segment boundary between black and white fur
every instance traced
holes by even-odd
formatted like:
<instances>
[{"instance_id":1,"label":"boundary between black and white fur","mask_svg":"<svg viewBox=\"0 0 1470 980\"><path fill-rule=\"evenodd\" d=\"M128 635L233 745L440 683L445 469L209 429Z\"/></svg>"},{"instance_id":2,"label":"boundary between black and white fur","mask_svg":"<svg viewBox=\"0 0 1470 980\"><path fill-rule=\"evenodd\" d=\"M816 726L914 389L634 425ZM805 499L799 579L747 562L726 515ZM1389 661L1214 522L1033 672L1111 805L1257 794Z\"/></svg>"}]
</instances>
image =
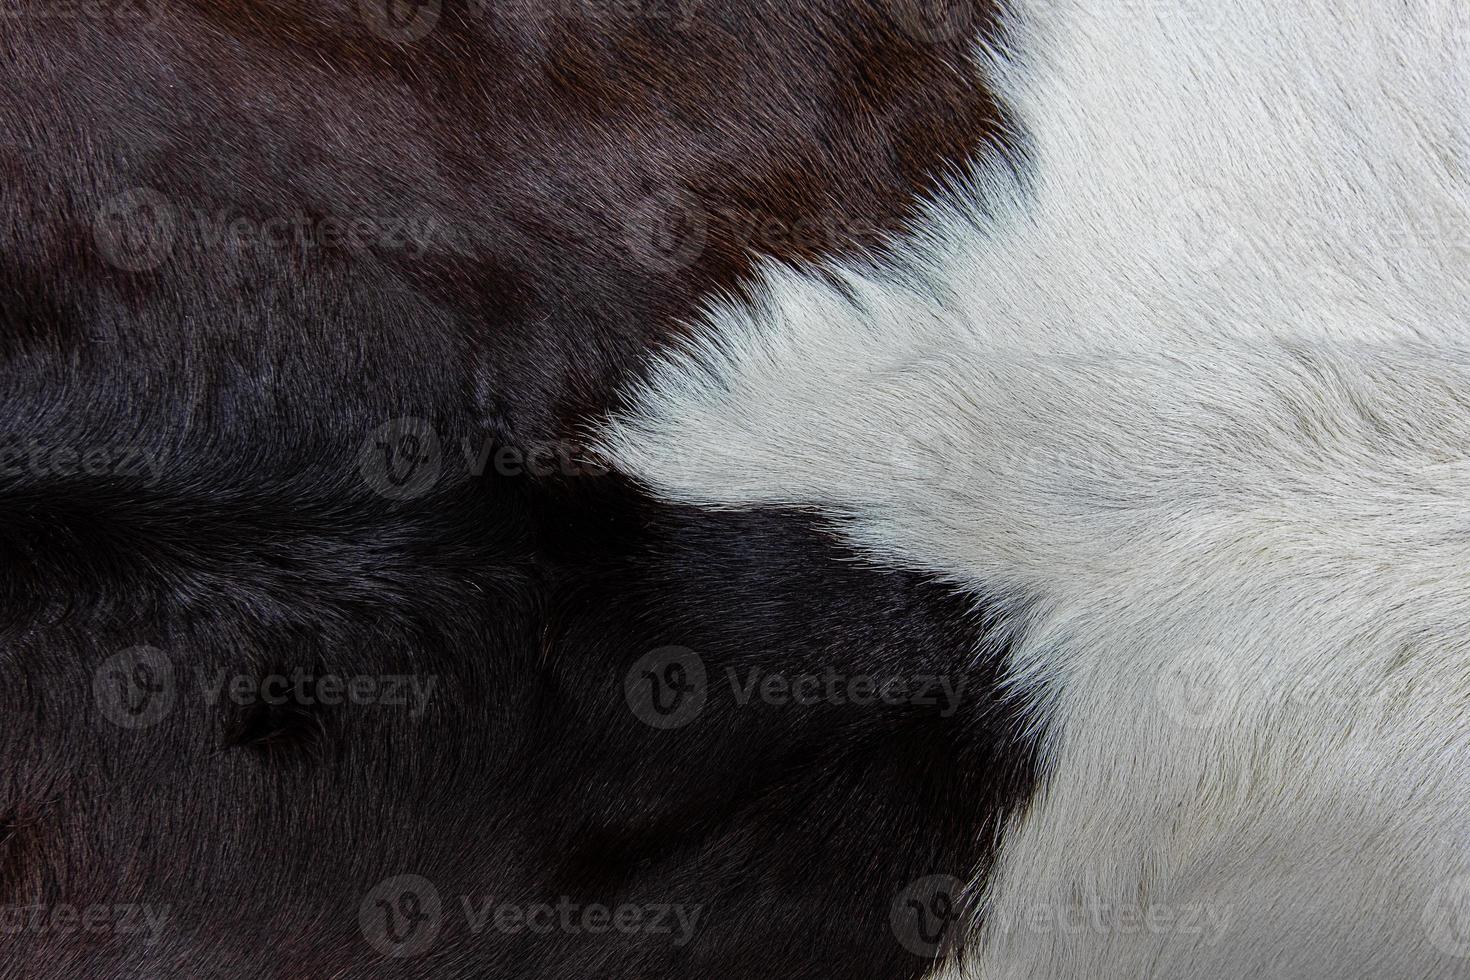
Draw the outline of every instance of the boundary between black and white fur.
<instances>
[{"instance_id":1,"label":"boundary between black and white fur","mask_svg":"<svg viewBox=\"0 0 1470 980\"><path fill-rule=\"evenodd\" d=\"M883 265L766 266L750 302L714 304L692 349L668 359L604 438L608 455L669 498L713 507L794 506L825 508L845 535L878 559L1028 602L1006 673L1044 744L1046 785L1006 834L961 975L980 979L1470 976L1470 945L1456 918L1470 894L1470 671L1470 461L1470 266L1453 236L1470 214L1470 11L1450 0L1119 5L1089 0L1014 3L1003 42L982 51L983 75L1018 121L1027 151L1023 175L993 159L931 204L928 222ZM1073 909L1102 910L1100 928L1038 928ZM1121 909L1155 910L1154 927L1126 928ZM1196 910L1219 927L1189 931L1176 924Z\"/></svg>"}]
</instances>

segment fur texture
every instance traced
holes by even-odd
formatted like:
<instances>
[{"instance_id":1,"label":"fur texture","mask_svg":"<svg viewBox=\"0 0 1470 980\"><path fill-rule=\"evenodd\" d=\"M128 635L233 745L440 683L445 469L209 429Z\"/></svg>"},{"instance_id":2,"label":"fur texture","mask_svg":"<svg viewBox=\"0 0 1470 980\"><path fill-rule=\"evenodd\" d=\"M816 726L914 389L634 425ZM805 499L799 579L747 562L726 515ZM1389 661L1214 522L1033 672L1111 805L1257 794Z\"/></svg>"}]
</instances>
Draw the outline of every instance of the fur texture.
<instances>
[{"instance_id":1,"label":"fur texture","mask_svg":"<svg viewBox=\"0 0 1470 980\"><path fill-rule=\"evenodd\" d=\"M1008 830L956 976L985 980L1195 977L1430 978L1470 975L1465 914L1470 866L1470 578L1470 461L1470 252L1470 127L1466 117L1470 13L1453 0L1122 5L1091 0L1018 0L978 75L1014 116L1021 154L988 156L932 203L927 219L885 262L766 268L751 301L713 304L687 353L669 358L604 440L618 464L672 499L714 507L793 506L819 510L865 552L893 565L940 575L1014 609L1006 683L1043 742L1044 785Z\"/></svg>"},{"instance_id":2,"label":"fur texture","mask_svg":"<svg viewBox=\"0 0 1470 980\"><path fill-rule=\"evenodd\" d=\"M6 4L0 43L0 386L7 426L0 450L0 977L245 978L916 978L930 965L892 934L893 904L915 879L985 869L1003 816L1029 796L1034 762L1014 707L995 697L999 654L976 663L975 645L1007 643L964 598L918 574L872 569L798 513L716 514L654 501L621 476L587 471L573 444L544 475L515 462L575 435L709 289L732 284L756 251L796 257L856 253L905 222L916 193L994 131L997 114L961 70L969 40L904 33L889 3L705 2L681 28L676 5L395 4L395 20L365 19L372 3L181 2L144 6ZM963 714L935 704L738 703L726 673L942 674L966 689ZM674 644L698 653L712 681L702 715L675 731L653 728L631 712L624 684L645 655ZM434 689L417 714L402 707L208 696L221 679L256 683L296 673L411 677ZM483 910L562 903L679 907L693 920L689 934L497 928ZM149 726L122 724L104 708L120 682L157 686L171 673L172 709ZM403 874L432 882L443 907L428 943L385 956L384 932L414 936L429 895L377 890ZM97 928L96 913L124 908L163 916L155 931ZM659 226L698 225L693 247L653 248ZM421 38L391 40L418 16L438 17ZM143 665L115 660L142 644L158 651ZM326 241L358 220L359 242ZM951 5L976 23L982 7Z\"/></svg>"}]
</instances>

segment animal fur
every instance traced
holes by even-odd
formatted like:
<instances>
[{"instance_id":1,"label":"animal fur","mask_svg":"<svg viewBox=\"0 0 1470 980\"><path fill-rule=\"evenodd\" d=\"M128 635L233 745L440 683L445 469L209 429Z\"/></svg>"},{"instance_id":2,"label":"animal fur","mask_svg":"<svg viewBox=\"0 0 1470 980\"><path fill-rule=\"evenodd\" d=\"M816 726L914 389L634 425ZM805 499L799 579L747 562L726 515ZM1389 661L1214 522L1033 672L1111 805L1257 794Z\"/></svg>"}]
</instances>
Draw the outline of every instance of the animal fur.
<instances>
[{"instance_id":1,"label":"animal fur","mask_svg":"<svg viewBox=\"0 0 1470 980\"><path fill-rule=\"evenodd\" d=\"M918 574L872 569L798 513L723 515L663 503L587 462L575 441L705 294L746 275L754 252L812 258L879 247L938 173L996 132L994 104L963 73L968 37L906 33L886 2L705 2L689 20L674 4L398 3L400 18L432 7L438 24L401 44L376 34L361 2L0 3L0 405L0 919L0 978L405 977L600 980L918 977L931 964L893 937L889 911L911 881L985 868L1003 815L1029 795L1035 759L1011 706L995 698L996 662L971 662L988 629L963 598ZM967 690L962 715L922 704L737 703L725 674L941 674ZM698 918L681 945L649 933L499 930L464 911L566 900L583 905L676 905ZM207 684L235 676L254 686L298 672L434 681L425 709L209 699ZM661 732L630 713L623 684L645 654L673 644L698 652L716 683L698 720ZM121 727L99 708L120 677L114 659L142 645L173 672L174 706L151 727ZM405 874L433 884L444 915L431 942L392 957L364 929L403 897L377 889ZM151 933L81 928L81 913L128 908L163 915ZM693 223L692 247L648 251L663 227ZM367 240L339 243L317 233L360 220ZM983 7L950 5L979 24Z\"/></svg>"},{"instance_id":2,"label":"animal fur","mask_svg":"<svg viewBox=\"0 0 1470 980\"><path fill-rule=\"evenodd\" d=\"M927 219L882 262L766 266L749 300L711 303L685 352L668 358L604 440L616 463L669 499L713 508L798 507L819 513L873 560L940 576L1009 611L1005 685L1042 741L1043 785L1005 833L953 979L1470 977L1465 914L1470 867L1470 509L1470 250L1469 12L1454 0L1116 4L1093 0L1017 0L980 53L975 83L992 87L1016 124L1018 153L986 155L929 204ZM1185 931L1177 915L1213 912L1219 930Z\"/></svg>"}]
</instances>

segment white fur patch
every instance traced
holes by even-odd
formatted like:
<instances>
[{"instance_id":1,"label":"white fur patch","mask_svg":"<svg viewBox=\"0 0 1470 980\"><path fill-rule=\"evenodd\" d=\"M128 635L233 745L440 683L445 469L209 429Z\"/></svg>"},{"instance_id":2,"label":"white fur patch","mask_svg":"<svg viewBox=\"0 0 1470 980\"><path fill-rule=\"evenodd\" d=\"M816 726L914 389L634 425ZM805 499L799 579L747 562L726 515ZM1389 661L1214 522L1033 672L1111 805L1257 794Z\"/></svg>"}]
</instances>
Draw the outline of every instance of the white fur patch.
<instances>
[{"instance_id":1,"label":"white fur patch","mask_svg":"<svg viewBox=\"0 0 1470 980\"><path fill-rule=\"evenodd\" d=\"M1007 676L1044 742L1044 788L1005 836L967 963L945 975L990 980L1470 977L1470 9L1460 0L1020 0L1008 16L1003 51L983 54L985 79L1013 112L1026 141L1022 179L993 159L937 201L901 259L882 267L764 268L753 305L712 307L699 349L661 363L631 416L610 423L603 442L612 458L669 498L711 506L793 505L825 509L851 539L880 559L1030 602Z\"/></svg>"}]
</instances>

